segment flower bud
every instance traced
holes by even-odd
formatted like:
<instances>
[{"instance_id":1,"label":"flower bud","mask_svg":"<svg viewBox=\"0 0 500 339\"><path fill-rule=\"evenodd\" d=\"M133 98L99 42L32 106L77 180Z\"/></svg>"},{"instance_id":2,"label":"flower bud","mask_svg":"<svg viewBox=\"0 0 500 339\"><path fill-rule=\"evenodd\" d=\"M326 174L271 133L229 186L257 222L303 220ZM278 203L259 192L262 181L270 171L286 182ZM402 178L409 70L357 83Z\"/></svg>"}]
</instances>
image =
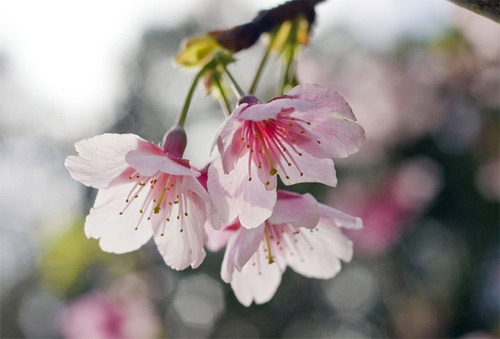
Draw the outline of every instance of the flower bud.
<instances>
[{"instance_id":1,"label":"flower bud","mask_svg":"<svg viewBox=\"0 0 500 339\"><path fill-rule=\"evenodd\" d=\"M258 98L256 96L252 95L246 95L242 97L241 97L238 102L238 105L244 104L245 103L250 105L255 104L259 104L260 102Z\"/></svg>"},{"instance_id":2,"label":"flower bud","mask_svg":"<svg viewBox=\"0 0 500 339\"><path fill-rule=\"evenodd\" d=\"M177 158L182 158L185 149L187 144L187 136L185 131L183 127L179 126L176 126L166 133L164 139L163 144L163 148L164 152L168 153L170 157Z\"/></svg>"}]
</instances>

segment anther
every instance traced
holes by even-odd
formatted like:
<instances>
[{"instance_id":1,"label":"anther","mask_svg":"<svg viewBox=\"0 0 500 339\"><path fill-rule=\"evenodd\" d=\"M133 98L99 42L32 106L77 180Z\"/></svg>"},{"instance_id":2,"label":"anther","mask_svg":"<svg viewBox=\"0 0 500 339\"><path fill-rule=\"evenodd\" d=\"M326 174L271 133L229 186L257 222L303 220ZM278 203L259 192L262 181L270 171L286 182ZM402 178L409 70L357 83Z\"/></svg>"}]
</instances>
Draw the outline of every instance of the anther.
<instances>
[{"instance_id":1,"label":"anther","mask_svg":"<svg viewBox=\"0 0 500 339\"><path fill-rule=\"evenodd\" d=\"M276 174L277 172L277 171L275 168L271 168L270 172L269 173L271 176Z\"/></svg>"},{"instance_id":2,"label":"anther","mask_svg":"<svg viewBox=\"0 0 500 339\"><path fill-rule=\"evenodd\" d=\"M306 124L310 126L312 124L310 122L306 122Z\"/></svg>"},{"instance_id":3,"label":"anther","mask_svg":"<svg viewBox=\"0 0 500 339\"><path fill-rule=\"evenodd\" d=\"M270 184L269 180L268 182L267 180L265 184L266 186Z\"/></svg>"},{"instance_id":4,"label":"anther","mask_svg":"<svg viewBox=\"0 0 500 339\"><path fill-rule=\"evenodd\" d=\"M123 212L119 212L119 215L123 215Z\"/></svg>"},{"instance_id":5,"label":"anther","mask_svg":"<svg viewBox=\"0 0 500 339\"><path fill-rule=\"evenodd\" d=\"M319 140L315 141L318 143L316 144L321 144L321 141Z\"/></svg>"},{"instance_id":6,"label":"anther","mask_svg":"<svg viewBox=\"0 0 500 339\"><path fill-rule=\"evenodd\" d=\"M298 155L301 156L302 156L302 153L299 152Z\"/></svg>"},{"instance_id":7,"label":"anther","mask_svg":"<svg viewBox=\"0 0 500 339\"><path fill-rule=\"evenodd\" d=\"M300 172L300 176L303 176L305 174L302 172Z\"/></svg>"},{"instance_id":8,"label":"anther","mask_svg":"<svg viewBox=\"0 0 500 339\"><path fill-rule=\"evenodd\" d=\"M186 211L184 214L187 218L188 214Z\"/></svg>"},{"instance_id":9,"label":"anther","mask_svg":"<svg viewBox=\"0 0 500 339\"><path fill-rule=\"evenodd\" d=\"M249 176L248 181L251 181L253 179L250 177Z\"/></svg>"},{"instance_id":10,"label":"anther","mask_svg":"<svg viewBox=\"0 0 500 339\"><path fill-rule=\"evenodd\" d=\"M287 174L286 179L290 179L290 178Z\"/></svg>"}]
</instances>

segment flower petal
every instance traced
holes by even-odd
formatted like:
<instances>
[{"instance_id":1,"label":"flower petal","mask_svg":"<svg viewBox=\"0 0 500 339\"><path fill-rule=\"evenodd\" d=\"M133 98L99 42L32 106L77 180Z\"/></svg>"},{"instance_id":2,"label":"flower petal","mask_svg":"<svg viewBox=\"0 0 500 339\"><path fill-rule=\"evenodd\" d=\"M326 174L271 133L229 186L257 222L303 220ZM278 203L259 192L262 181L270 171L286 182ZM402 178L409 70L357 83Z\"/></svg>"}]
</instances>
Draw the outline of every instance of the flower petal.
<instances>
[{"instance_id":1,"label":"flower petal","mask_svg":"<svg viewBox=\"0 0 500 339\"><path fill-rule=\"evenodd\" d=\"M314 84L303 84L295 87L285 95L288 97L293 97L314 102L314 106L312 109L316 115L329 114L334 113L343 118L355 121L356 120L351 108L341 95L333 89Z\"/></svg>"},{"instance_id":2,"label":"flower petal","mask_svg":"<svg viewBox=\"0 0 500 339\"><path fill-rule=\"evenodd\" d=\"M102 134L91 138L85 139L74 144L79 156L70 156L65 159L65 166L69 171L72 178L88 186L99 188L106 188L112 180L119 176L123 171L129 167L125 160L125 155L130 151L138 148L142 144L149 144L147 141L133 134Z\"/></svg>"},{"instance_id":3,"label":"flower petal","mask_svg":"<svg viewBox=\"0 0 500 339\"><path fill-rule=\"evenodd\" d=\"M297 99L293 98L284 97L282 98L277 98L267 103L263 104L258 104L252 105L246 109L237 116L238 119L256 121L260 121L268 119L276 119L278 115L281 111L290 109L304 111L311 109L315 104L311 102L306 100Z\"/></svg>"},{"instance_id":4,"label":"flower petal","mask_svg":"<svg viewBox=\"0 0 500 339\"><path fill-rule=\"evenodd\" d=\"M155 154L149 148L144 150L132 150L126 154L125 159L128 164L142 175L147 176L151 176L159 171L173 175L193 176L198 177L200 173L190 168L186 167L171 159L166 154Z\"/></svg>"},{"instance_id":5,"label":"flower petal","mask_svg":"<svg viewBox=\"0 0 500 339\"><path fill-rule=\"evenodd\" d=\"M346 157L358 151L365 138L364 130L361 126L354 122L346 119L341 119L331 116L322 118L312 111L301 115L301 119L307 120L310 124L307 128L306 138L300 138L297 143L305 150L316 157L325 158L341 158Z\"/></svg>"},{"instance_id":6,"label":"flower petal","mask_svg":"<svg viewBox=\"0 0 500 339\"><path fill-rule=\"evenodd\" d=\"M234 235L235 231L229 230L216 230L207 222L204 227L205 231L208 236L208 240L206 246L211 252L216 252L225 247L232 235Z\"/></svg>"},{"instance_id":7,"label":"flower petal","mask_svg":"<svg viewBox=\"0 0 500 339\"><path fill-rule=\"evenodd\" d=\"M221 269L221 277L225 282L230 283L232 279L235 269L241 271L243 267L254 254L256 252L263 240L264 229L264 225L250 230L242 227L238 229L237 233L231 237L227 245Z\"/></svg>"},{"instance_id":8,"label":"flower petal","mask_svg":"<svg viewBox=\"0 0 500 339\"><path fill-rule=\"evenodd\" d=\"M252 302L259 304L267 302L273 297L280 284L282 273L277 263L269 264L265 258L265 253L262 246L252 257L242 269L241 271L234 271L231 282L231 286L239 302L245 306L250 306Z\"/></svg>"},{"instance_id":9,"label":"flower petal","mask_svg":"<svg viewBox=\"0 0 500 339\"><path fill-rule=\"evenodd\" d=\"M207 186L213 209L212 213L217 214L219 219L224 223L229 223L237 217L239 209L236 203L225 188L221 183L221 179L224 175L219 157L213 161L208 170ZM221 228L221 223L212 223L212 226L217 230Z\"/></svg>"},{"instance_id":10,"label":"flower petal","mask_svg":"<svg viewBox=\"0 0 500 339\"><path fill-rule=\"evenodd\" d=\"M152 218L154 233L154 238L157 245L158 249L167 265L176 270L182 270L190 266L194 268L198 267L203 261L206 255L204 247L208 239L204 229L204 224L206 220L205 201L199 196L192 191L188 191L184 190L184 195L187 206L183 211L179 211L181 204L172 204L171 209L163 208L158 214L154 214ZM188 211L188 216L182 215L184 211Z\"/></svg>"},{"instance_id":11,"label":"flower petal","mask_svg":"<svg viewBox=\"0 0 500 339\"><path fill-rule=\"evenodd\" d=\"M319 207L321 218L325 219L329 219L333 221L338 227L349 229L361 229L363 226L362 220L360 218L349 215L339 210L333 208L329 206L323 204L319 204Z\"/></svg>"},{"instance_id":12,"label":"flower petal","mask_svg":"<svg viewBox=\"0 0 500 339\"><path fill-rule=\"evenodd\" d=\"M350 261L352 254L352 243L340 230L334 223L325 219L320 219L316 228L308 230L303 228L297 229L298 233L294 234L293 239L289 235L286 239L287 243L287 262L289 266L297 272L307 277L325 279L333 278L341 269L339 258L345 261Z\"/></svg>"},{"instance_id":13,"label":"flower petal","mask_svg":"<svg viewBox=\"0 0 500 339\"><path fill-rule=\"evenodd\" d=\"M216 201L219 206L220 216L223 221L229 224L237 215L243 227L248 228L254 228L260 225L271 216L273 208L276 202L276 190L267 191L265 186L259 179L256 166L251 166L250 171L250 178L253 180L249 180L248 163L248 154L239 160L234 170L228 175L223 173L220 157L216 158L209 169L208 189L213 201Z\"/></svg>"},{"instance_id":14,"label":"flower petal","mask_svg":"<svg viewBox=\"0 0 500 339\"><path fill-rule=\"evenodd\" d=\"M329 159L319 159L311 155L301 148L297 147L297 150L301 155L294 158L297 165L286 168L286 173L279 166L277 169L281 179L285 185L289 185L306 182L316 182L325 184L333 187L337 185L337 180L333 160Z\"/></svg>"},{"instance_id":15,"label":"flower petal","mask_svg":"<svg viewBox=\"0 0 500 339\"><path fill-rule=\"evenodd\" d=\"M297 227L315 228L319 220L319 211L318 204L312 195L308 194L302 195L282 190L278 190L277 195L277 201L272 214L268 221L270 224L292 224Z\"/></svg>"},{"instance_id":16,"label":"flower petal","mask_svg":"<svg viewBox=\"0 0 500 339\"><path fill-rule=\"evenodd\" d=\"M144 193L139 195L138 199L132 199L129 206L125 209L127 196L134 187L134 183L128 183L124 184L111 184L109 188L100 189L97 195L94 205L86 219L85 224L85 233L88 238L100 239L100 245L103 251L115 253L124 253L136 250L146 243L150 239L152 235L151 225L143 216L139 211L143 208L144 202L147 197ZM123 211L122 215L119 214Z\"/></svg>"}]
</instances>

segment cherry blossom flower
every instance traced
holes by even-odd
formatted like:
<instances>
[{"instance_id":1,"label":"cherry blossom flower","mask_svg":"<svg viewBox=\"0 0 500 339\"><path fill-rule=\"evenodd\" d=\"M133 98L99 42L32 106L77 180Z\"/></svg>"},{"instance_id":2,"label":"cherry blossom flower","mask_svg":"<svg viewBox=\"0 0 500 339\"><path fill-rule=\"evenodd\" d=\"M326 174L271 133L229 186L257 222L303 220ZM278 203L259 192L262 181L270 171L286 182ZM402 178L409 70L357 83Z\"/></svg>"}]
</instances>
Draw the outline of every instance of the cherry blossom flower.
<instances>
[{"instance_id":1,"label":"cherry blossom flower","mask_svg":"<svg viewBox=\"0 0 500 339\"><path fill-rule=\"evenodd\" d=\"M167 133L162 148L133 134L104 134L80 141L74 144L79 156L69 156L66 160L65 165L74 179L88 186L99 189L94 205L85 221L86 237L100 239L100 246L105 252L124 253L138 249L153 236L159 250L167 265L177 270L186 269L190 264L194 269L201 264L206 254L203 246L208 239L203 229L209 204L208 194L196 178L200 173L189 166L189 161L181 158L187 142L183 128L177 128Z\"/></svg>"},{"instance_id":2,"label":"cherry blossom flower","mask_svg":"<svg viewBox=\"0 0 500 339\"><path fill-rule=\"evenodd\" d=\"M276 199L275 189L278 174L285 185L289 185L304 182L318 182L334 187L337 182L336 175L332 158L346 157L358 150L365 137L363 129L355 121L355 117L346 101L334 90L316 85L298 85L285 96L275 98L265 104L261 104L255 96L245 96L240 100L240 104L219 129L215 141L221 157L214 161L209 171L208 189L215 200L222 203L219 209L224 222L230 222L236 214L244 227L251 228L257 227L271 215Z\"/></svg>"},{"instance_id":3,"label":"cherry blossom flower","mask_svg":"<svg viewBox=\"0 0 500 339\"><path fill-rule=\"evenodd\" d=\"M92 338L151 338L158 337L161 332L160 322L155 313L154 307L146 293L141 290L141 286L121 286L115 283L110 289L93 291L78 298L62 309L59 318L59 327L64 338L74 339L79 338L85 339ZM126 284L130 284L130 276L123 279Z\"/></svg>"},{"instance_id":4,"label":"cherry blossom flower","mask_svg":"<svg viewBox=\"0 0 500 339\"><path fill-rule=\"evenodd\" d=\"M257 228L249 229L243 227L238 219L218 231L206 226L209 239L207 246L211 251L216 251L227 245L221 269L221 276L224 281L230 284L237 298L243 305L248 306L253 302L260 304L269 301L276 291L281 281L281 276L287 266L307 277L325 279L333 278L341 269L340 259L347 262L352 258L352 243L339 228L358 229L362 227L361 219L353 217L335 209L319 203L309 194L301 195L278 189L276 205L271 216Z\"/></svg>"}]
</instances>

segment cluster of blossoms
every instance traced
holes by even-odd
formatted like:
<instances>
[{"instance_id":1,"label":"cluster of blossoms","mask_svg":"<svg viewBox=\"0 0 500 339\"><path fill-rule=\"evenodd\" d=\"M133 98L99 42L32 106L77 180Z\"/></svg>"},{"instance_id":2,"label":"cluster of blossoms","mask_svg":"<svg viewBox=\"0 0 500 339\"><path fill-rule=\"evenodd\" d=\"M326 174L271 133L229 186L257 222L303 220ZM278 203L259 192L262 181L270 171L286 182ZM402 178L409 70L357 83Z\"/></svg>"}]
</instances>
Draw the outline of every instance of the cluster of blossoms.
<instances>
[{"instance_id":1,"label":"cluster of blossoms","mask_svg":"<svg viewBox=\"0 0 500 339\"><path fill-rule=\"evenodd\" d=\"M301 15L285 22L271 34L270 41L248 93L241 89L225 66L235 61L232 52L221 46L211 34L189 39L175 61L183 67L201 67L188 93L177 123L166 135L160 147L132 134L105 134L77 142L75 146L79 156L68 156L65 164L73 178L88 186L99 189L94 205L85 221L86 237L98 239L104 252L123 253L136 250L153 238L166 264L176 270L199 267L206 255L205 247L214 252L226 247L221 272L222 279L231 285L239 301L248 307L252 302L260 304L269 301L276 291L287 266L304 276L325 279L334 277L340 271L340 260L350 261L352 254L352 242L342 234L341 228L358 229L362 227L361 220L319 203L309 194L302 195L278 189L278 177L285 186L312 181L335 187L337 181L333 159L346 157L358 150L365 137L348 104L336 91L317 85L296 85L295 63L300 45L307 42L311 23ZM195 88L200 78L204 78L205 89L219 99L223 108L229 115L219 128L212 147L218 149L219 156L202 170L194 169L183 155L187 142L187 137L183 127ZM274 50L283 57L284 67L279 96L263 104L253 95L268 54ZM233 110L224 76L228 78L239 99Z\"/></svg>"},{"instance_id":2,"label":"cluster of blossoms","mask_svg":"<svg viewBox=\"0 0 500 339\"><path fill-rule=\"evenodd\" d=\"M341 233L341 228L362 228L361 220L319 203L309 194L302 195L277 189L277 176L286 186L303 182L317 182L332 186L337 182L332 158L345 157L357 151L364 139L364 130L355 122L355 118L347 102L334 90L315 85L299 85L286 94L263 104L254 96L246 95L240 99L237 107L221 126L214 142L220 154L203 172L193 168L183 156L187 138L183 128L178 125L167 133L161 147L132 134L104 134L75 143L78 156L68 156L65 164L73 178L88 186L99 189L94 205L85 221L86 237L100 239L100 247L106 252L123 253L138 249L153 237L166 264L176 270L199 267L206 255L205 248L216 250L226 247L221 272L222 279L231 285L239 301L247 306L253 302L262 303L271 299L280 283L282 273L288 266L304 276L325 279L333 277L340 269L340 260L349 261L352 256L352 242Z\"/></svg>"}]
</instances>

